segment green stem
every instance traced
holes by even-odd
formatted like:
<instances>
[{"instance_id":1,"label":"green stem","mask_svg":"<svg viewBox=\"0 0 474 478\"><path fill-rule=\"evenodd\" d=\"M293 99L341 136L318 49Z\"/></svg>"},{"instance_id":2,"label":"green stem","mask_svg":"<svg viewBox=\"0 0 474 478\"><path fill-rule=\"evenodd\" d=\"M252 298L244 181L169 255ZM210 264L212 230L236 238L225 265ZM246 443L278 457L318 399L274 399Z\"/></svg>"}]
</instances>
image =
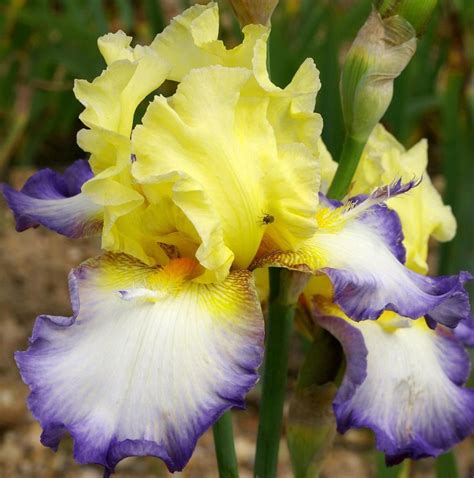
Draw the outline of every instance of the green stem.
<instances>
[{"instance_id":1,"label":"green stem","mask_svg":"<svg viewBox=\"0 0 474 478\"><path fill-rule=\"evenodd\" d=\"M451 451L447 453L438 457L436 461L436 474L437 478L443 478L445 477L456 478L460 477L460 474L457 465L454 453Z\"/></svg>"},{"instance_id":2,"label":"green stem","mask_svg":"<svg viewBox=\"0 0 474 478\"><path fill-rule=\"evenodd\" d=\"M232 419L231 411L226 411L221 417L213 426L213 432L215 449L219 473L219 478L238 478L238 466L234 443Z\"/></svg>"},{"instance_id":3,"label":"green stem","mask_svg":"<svg viewBox=\"0 0 474 478\"><path fill-rule=\"evenodd\" d=\"M341 156L336 174L330 187L327 195L332 199L340 200L346 195L349 190L353 177L355 173L366 142L361 142L346 134L344 142Z\"/></svg>"},{"instance_id":4,"label":"green stem","mask_svg":"<svg viewBox=\"0 0 474 478\"><path fill-rule=\"evenodd\" d=\"M270 293L265 356L262 386L262 397L260 407L260 419L258 433L254 474L255 478L273 478L277 476L277 468L279 447L286 387L288 358L295 304L289 302L282 278L288 271L271 268L269 272L270 276Z\"/></svg>"}]
</instances>

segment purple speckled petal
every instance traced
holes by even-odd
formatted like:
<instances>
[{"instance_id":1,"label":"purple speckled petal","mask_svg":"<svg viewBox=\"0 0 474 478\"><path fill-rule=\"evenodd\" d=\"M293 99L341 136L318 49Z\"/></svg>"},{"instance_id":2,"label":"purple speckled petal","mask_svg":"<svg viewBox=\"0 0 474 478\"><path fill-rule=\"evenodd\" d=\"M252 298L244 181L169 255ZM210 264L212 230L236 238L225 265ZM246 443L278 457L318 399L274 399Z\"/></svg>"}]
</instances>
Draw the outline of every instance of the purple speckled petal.
<instances>
[{"instance_id":1,"label":"purple speckled petal","mask_svg":"<svg viewBox=\"0 0 474 478\"><path fill-rule=\"evenodd\" d=\"M474 390L462 387L469 374L469 358L460 342L453 336L453 332L442 327L432 330L427 327L423 319L410 320L386 312L379 321L367 321L356 323L347 318L326 315L316 317L317 322L331 332L342 344L347 358L347 371L334 402L338 430L341 434L351 428L370 428L375 432L377 448L385 453L388 464L396 464L406 458L417 459L430 456L438 456L474 432Z\"/></svg>"},{"instance_id":2,"label":"purple speckled petal","mask_svg":"<svg viewBox=\"0 0 474 478\"><path fill-rule=\"evenodd\" d=\"M27 180L21 191L17 191L7 185L2 185L1 188L4 196L15 217L17 231L21 232L29 228L41 225L66 236L76 238L94 235L100 232L102 225L102 207L95 204L88 197L81 193L81 187L93 174L87 161L79 159L62 174L46 169L39 171Z\"/></svg>"},{"instance_id":3,"label":"purple speckled petal","mask_svg":"<svg viewBox=\"0 0 474 478\"><path fill-rule=\"evenodd\" d=\"M17 353L16 357L23 379L30 387L29 407L43 428L42 443L56 450L63 433L69 432L74 440L74 457L81 463L96 463L105 467L107 474L112 473L117 463L127 456L153 455L163 459L170 471L181 470L188 461L201 434L229 407L244 407L244 396L257 381L257 371L262 359L264 326L259 302L253 285L251 272L234 270L222 283L202 284L186 281L183 275L183 259L172 261L163 268L152 268L124 255L108 254L86 262L70 274L70 290L74 315L70 317L40 316L36 322L28 351Z\"/></svg>"}]
</instances>

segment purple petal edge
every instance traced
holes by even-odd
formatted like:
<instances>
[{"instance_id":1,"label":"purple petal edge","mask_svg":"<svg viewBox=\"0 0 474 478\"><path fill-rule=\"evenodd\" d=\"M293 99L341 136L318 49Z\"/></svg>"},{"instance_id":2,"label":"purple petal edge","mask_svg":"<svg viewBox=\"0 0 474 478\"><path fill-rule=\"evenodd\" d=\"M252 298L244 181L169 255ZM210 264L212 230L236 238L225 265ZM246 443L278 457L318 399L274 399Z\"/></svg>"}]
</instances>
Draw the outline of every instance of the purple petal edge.
<instances>
[{"instance_id":1,"label":"purple petal edge","mask_svg":"<svg viewBox=\"0 0 474 478\"><path fill-rule=\"evenodd\" d=\"M430 319L451 328L456 327L461 321L468 320L470 316L470 310L469 295L464 286L466 282L474 279L470 273L463 271L454 276L429 277L420 275L412 271L407 272L423 295L422 301L407 295L405 300L395 303L389 302L377 307L365 307L361 304L371 302L370 298L377 290L377 285L374 278L372 282L362 283L358 275L350 271L326 268L322 271L328 275L334 288L334 302L342 308L346 314L355 321L368 320L376 320L386 309L398 313L403 316L415 319L426 315Z\"/></svg>"},{"instance_id":2,"label":"purple petal edge","mask_svg":"<svg viewBox=\"0 0 474 478\"><path fill-rule=\"evenodd\" d=\"M406 261L406 250L403 244L404 236L400 219L398 215L395 211L390 209L384 204L378 204L373 206L363 213L360 216L358 220L377 231L379 235L384 241L387 246L400 263L404 264Z\"/></svg>"},{"instance_id":3,"label":"purple petal edge","mask_svg":"<svg viewBox=\"0 0 474 478\"><path fill-rule=\"evenodd\" d=\"M474 320L472 314L468 319L460 322L453 331L454 335L460 340L462 341L465 346L470 348L474 347Z\"/></svg>"},{"instance_id":4,"label":"purple petal edge","mask_svg":"<svg viewBox=\"0 0 474 478\"><path fill-rule=\"evenodd\" d=\"M346 406L357 389L367 377L367 357L368 353L362 333L339 317L329 316L320 316L316 314L316 321L338 339L342 346L347 360L347 369L342 383L337 393L333 404L333 408L336 416L338 433L343 434L351 428L368 428L374 431L377 449L385 453L387 466L395 465L407 458L415 460L428 457L436 457L445 452L474 432L474 390L462 387L469 375L470 366L469 357L458 339L454 336L452 331L438 328L437 333L443 341L445 352L450 352L451 364L443 364L445 372L451 381L459 387L458 392L464 404L462 409L466 412L458 416L454 427L437 437L430 437L430 431L424 438L420 431L406 443L401 443L392 437L382 428L368 418L354 409ZM437 424L442 428L443 424Z\"/></svg>"},{"instance_id":5,"label":"purple petal edge","mask_svg":"<svg viewBox=\"0 0 474 478\"><path fill-rule=\"evenodd\" d=\"M375 204L366 211L361 214L358 220L377 231L386 244L400 263L405 263L406 259L406 250L403 244L404 236L400 219L397 213L393 210L389 208L384 204ZM344 206L343 202L329 199L320 192L319 197L322 205L333 209ZM367 195L358 195L348 199L347 204L357 205L362 203L370 197Z\"/></svg>"},{"instance_id":6,"label":"purple petal edge","mask_svg":"<svg viewBox=\"0 0 474 478\"><path fill-rule=\"evenodd\" d=\"M97 216L100 209L85 197L80 195L82 185L94 176L87 160L78 160L65 170L63 174L47 169L40 170L28 179L22 189L18 191L6 184L1 184L0 189L8 205L15 217L16 229L19 232L42 225L60 234L75 238L94 235L100 231L102 222Z\"/></svg>"},{"instance_id":7,"label":"purple petal edge","mask_svg":"<svg viewBox=\"0 0 474 478\"><path fill-rule=\"evenodd\" d=\"M86 267L81 266L69 273L69 290L73 313L71 317L44 315L38 316L34 325L28 350L15 353L15 359L23 381L31 388L27 403L29 409L42 428L41 443L56 451L63 436L68 432L74 441L73 455L77 462L83 464L96 464L105 467L104 478L113 474L116 466L122 459L131 456L152 456L162 459L170 472L181 471L189 460L199 438L221 415L231 408L245 409L244 396L258 381L258 375L255 371L263 360L263 347L248 346L248 357L240 367L240 371L246 378L242 378L239 388L234 387L222 390L218 397L227 402L209 411L195 422L194 435L184 438L176 433L167 436L173 445L171 453L163 446L153 441L129 439L119 441L112 438L105 453L94 453L90 443L95 438L83 432L80 426L70 426L54 421L50 421L41 413L39 404L45 400L36 384L38 379L33 370L29 370L28 363L36 355L47 349L49 330L73 326L78 316L80 305L78 280L85 279L88 272ZM96 436L100 436L100 428L96 432ZM260 340L263 344L263 335Z\"/></svg>"}]
</instances>

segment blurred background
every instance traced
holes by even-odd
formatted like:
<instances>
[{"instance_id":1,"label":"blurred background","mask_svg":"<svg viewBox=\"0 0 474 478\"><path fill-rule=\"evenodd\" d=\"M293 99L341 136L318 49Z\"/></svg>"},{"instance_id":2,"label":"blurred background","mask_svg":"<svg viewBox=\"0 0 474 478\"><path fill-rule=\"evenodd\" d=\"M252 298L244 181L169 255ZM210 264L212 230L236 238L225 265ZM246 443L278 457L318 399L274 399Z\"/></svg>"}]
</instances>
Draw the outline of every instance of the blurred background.
<instances>
[{"instance_id":1,"label":"blurred background","mask_svg":"<svg viewBox=\"0 0 474 478\"><path fill-rule=\"evenodd\" d=\"M0 179L19 187L30 174L40 167L63 168L84 155L76 144L75 135L81 127L78 116L82 109L72 93L73 79L78 78L93 79L105 68L96 46L97 37L107 32L122 29L139 43L149 43L171 18L194 2L183 0L0 0ZM474 75L474 0L440 0L440 5L419 44L414 59L395 84L394 100L384 119L385 126L408 148L424 136L429 140L430 174L458 218L458 234L452 243L433 248L433 260L440 273L456 272L460 269L474 271ZM71 241L42 229L31 230L19 235L15 233L12 216L0 202L0 431L0 478L34 477L43 478L99 478L99 468L74 466L71 456L71 443L66 442L56 455L38 444L39 426L33 422L25 407L26 388L19 378L12 356L14 350L25 348L34 318L40 313L70 314L66 279L69 269L99 251L95 240ZM322 137L336 160L342 147L343 127L338 91L340 66L349 45L371 10L371 0L281 0L274 15L270 44L272 80L280 86L287 84L305 57L313 57L320 71L322 88L318 96L317 108L326 124ZM325 464L323 476L334 478L411 476L449 478L474 476L474 441L466 440L455 451L439 460L422 460L415 465L385 469L379 455L373 452L371 433L351 432L338 439ZM251 476L258 411L259 389L250 394L248 411L236 413L236 442L243 478ZM216 477L212 436L207 434L201 440L186 472L174 476L199 477ZM158 460L128 459L118 467L117 478L169 476ZM227 1L221 0L221 37L229 47L240 42L241 34ZM295 379L302 352L296 339L291 361L289 388ZM287 448L282 439L280 477L291 477Z\"/></svg>"}]
</instances>

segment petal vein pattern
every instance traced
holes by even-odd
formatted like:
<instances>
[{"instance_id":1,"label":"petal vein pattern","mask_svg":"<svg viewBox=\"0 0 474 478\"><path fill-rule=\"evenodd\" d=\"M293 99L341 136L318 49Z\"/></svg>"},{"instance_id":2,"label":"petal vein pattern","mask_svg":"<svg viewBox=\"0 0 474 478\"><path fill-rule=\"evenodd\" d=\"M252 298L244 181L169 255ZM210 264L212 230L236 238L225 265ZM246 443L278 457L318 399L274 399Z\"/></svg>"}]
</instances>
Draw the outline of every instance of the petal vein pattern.
<instances>
[{"instance_id":1,"label":"petal vein pattern","mask_svg":"<svg viewBox=\"0 0 474 478\"><path fill-rule=\"evenodd\" d=\"M474 431L474 390L462 387L469 374L469 358L462 345L454 336L452 332L442 327L432 330L428 328L423 318L413 321L387 311L378 321L353 322L334 306L324 307L316 300L316 322L334 335L343 346L348 364L344 379L333 404L339 432L343 433L350 428L369 427L375 432L377 448L386 454L387 463L396 464L407 458L417 459L442 454Z\"/></svg>"},{"instance_id":2,"label":"petal vein pattern","mask_svg":"<svg viewBox=\"0 0 474 478\"><path fill-rule=\"evenodd\" d=\"M24 380L31 388L29 407L44 429L41 442L55 449L66 430L74 439L74 454L79 463L101 463L109 473L122 458L133 455L154 455L163 459L171 471L181 470L188 460L200 435L230 406L243 407L243 396L257 381L257 369L261 363L263 340L263 318L250 273L246 271L232 272L225 281L214 285L206 285L190 282L197 264L184 258L173 261L163 268L149 267L128 256L109 254L86 262L70 274L70 288L74 315L70 317L41 316L37 319L28 351L17 354L16 358Z\"/></svg>"},{"instance_id":3,"label":"petal vein pattern","mask_svg":"<svg viewBox=\"0 0 474 478\"><path fill-rule=\"evenodd\" d=\"M467 320L470 316L469 297L463 285L473 277L464 271L457 276L447 276L434 278L420 275L408 269L399 261L404 259L403 238L400 222L387 207L376 204L365 209L365 201L369 205L385 191L388 195L389 188L382 188L364 200L359 197L349 199L346 205L335 208L331 206L319 209L317 216L319 226L314 236L294 252L288 251L272 252L259 258L254 262L253 267L278 266L320 274L324 273L330 278L334 293L334 302L340 306L349 317L357 321L377 319L384 310L390 310L414 319L426 315L432 320L453 328L462 320ZM397 182L398 191L403 192L406 188Z\"/></svg>"},{"instance_id":4,"label":"petal vein pattern","mask_svg":"<svg viewBox=\"0 0 474 478\"><path fill-rule=\"evenodd\" d=\"M142 187L148 201L152 204L163 195L163 179L175 175L188 178L201 188L219 220L225 246L234 256L233 267L246 269L255 256L265 233L281 241L281 247L295 245L311 235L315 228L314 218L317 202L317 160L304 144L296 143L278 148L274 130L267 118L268 98L247 96L245 89L251 77L251 71L244 69L212 66L194 70L185 77L174 96L168 99L156 97L143 118L143 124L136 127L132 136L133 149L137 159L132 168L132 175ZM178 204L204 240L203 228L215 226L215 222L206 223L209 207L202 214L196 207L197 203ZM228 266L228 252L216 250ZM266 225L261 218L270 214L275 220ZM202 260L202 266L209 268L221 267L222 264L212 265ZM307 180L300 181L305 172ZM285 233L277 234L278 229Z\"/></svg>"}]
</instances>

